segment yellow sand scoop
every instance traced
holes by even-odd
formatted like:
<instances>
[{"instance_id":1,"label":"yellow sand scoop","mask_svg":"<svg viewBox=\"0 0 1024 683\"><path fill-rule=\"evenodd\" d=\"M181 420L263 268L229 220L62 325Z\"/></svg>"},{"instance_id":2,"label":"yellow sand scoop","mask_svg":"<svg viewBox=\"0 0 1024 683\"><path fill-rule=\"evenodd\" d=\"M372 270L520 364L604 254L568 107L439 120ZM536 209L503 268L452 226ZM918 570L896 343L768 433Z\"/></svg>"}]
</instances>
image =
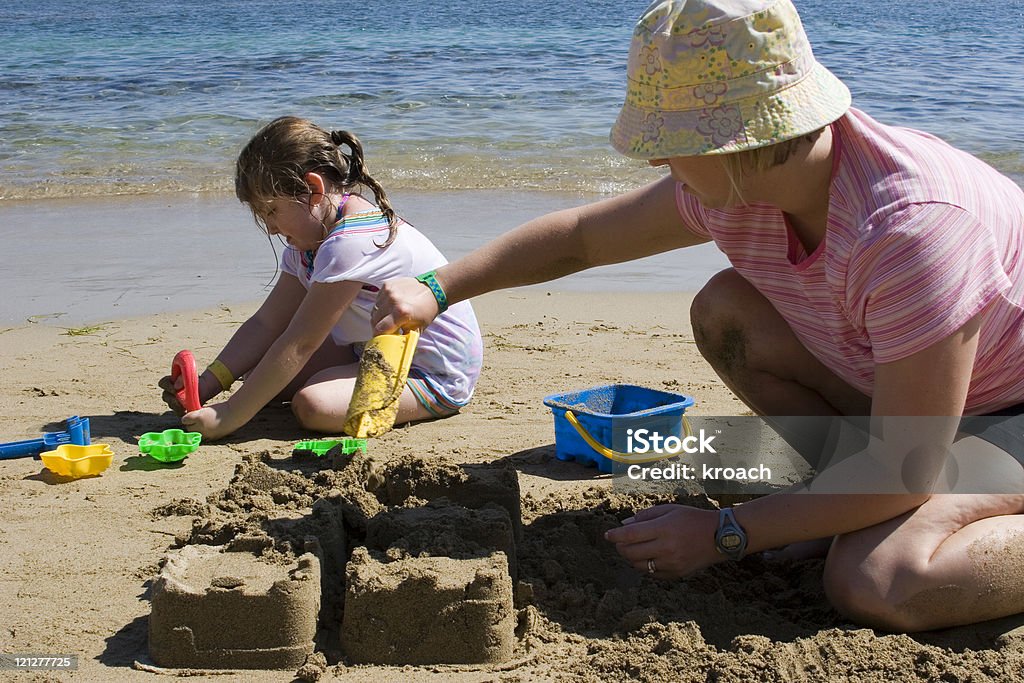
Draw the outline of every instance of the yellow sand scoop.
<instances>
[{"instance_id":1,"label":"yellow sand scoop","mask_svg":"<svg viewBox=\"0 0 1024 683\"><path fill-rule=\"evenodd\" d=\"M365 346L360 362L358 373L343 429L344 433L356 438L377 437L391 430L396 419L400 398L406 382L419 336L418 330L412 330L404 334L391 334L374 336Z\"/></svg>"}]
</instances>

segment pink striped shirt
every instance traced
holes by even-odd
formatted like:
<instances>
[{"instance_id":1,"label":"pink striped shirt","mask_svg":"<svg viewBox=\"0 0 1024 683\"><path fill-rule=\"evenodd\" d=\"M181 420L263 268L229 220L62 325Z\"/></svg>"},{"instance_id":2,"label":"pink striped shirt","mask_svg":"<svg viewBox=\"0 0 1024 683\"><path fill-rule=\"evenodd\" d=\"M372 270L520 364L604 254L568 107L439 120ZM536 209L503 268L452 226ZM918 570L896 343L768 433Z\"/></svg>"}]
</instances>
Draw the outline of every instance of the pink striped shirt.
<instances>
[{"instance_id":1,"label":"pink striped shirt","mask_svg":"<svg viewBox=\"0 0 1024 683\"><path fill-rule=\"evenodd\" d=\"M826 237L812 254L807 254L778 209L762 204L719 210L705 209L694 196L677 187L677 204L684 223L694 233L713 239L738 271L770 300L807 348L832 371L865 394L872 395L875 364L901 360L943 339L984 310L980 340L964 412L982 414L1024 401L1024 192L1013 182L984 163L928 134L881 124L853 108L832 126L835 149Z\"/></svg>"}]
</instances>

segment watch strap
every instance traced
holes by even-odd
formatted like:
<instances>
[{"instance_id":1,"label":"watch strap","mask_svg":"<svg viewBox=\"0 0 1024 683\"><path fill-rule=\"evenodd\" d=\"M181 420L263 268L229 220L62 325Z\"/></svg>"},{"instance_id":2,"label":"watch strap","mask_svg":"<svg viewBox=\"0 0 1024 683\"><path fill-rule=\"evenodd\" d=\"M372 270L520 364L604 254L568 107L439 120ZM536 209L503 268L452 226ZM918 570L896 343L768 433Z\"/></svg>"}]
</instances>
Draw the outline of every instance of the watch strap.
<instances>
[{"instance_id":1,"label":"watch strap","mask_svg":"<svg viewBox=\"0 0 1024 683\"><path fill-rule=\"evenodd\" d=\"M748 543L747 534L737 521L732 508L720 508L719 513L718 526L715 536L715 544L718 551L733 560L738 561L744 556Z\"/></svg>"},{"instance_id":2,"label":"watch strap","mask_svg":"<svg viewBox=\"0 0 1024 683\"><path fill-rule=\"evenodd\" d=\"M428 287L431 291L438 305L438 314L443 313L448 307L448 302L446 294L436 277L436 271L434 270L415 276L415 279Z\"/></svg>"}]
</instances>

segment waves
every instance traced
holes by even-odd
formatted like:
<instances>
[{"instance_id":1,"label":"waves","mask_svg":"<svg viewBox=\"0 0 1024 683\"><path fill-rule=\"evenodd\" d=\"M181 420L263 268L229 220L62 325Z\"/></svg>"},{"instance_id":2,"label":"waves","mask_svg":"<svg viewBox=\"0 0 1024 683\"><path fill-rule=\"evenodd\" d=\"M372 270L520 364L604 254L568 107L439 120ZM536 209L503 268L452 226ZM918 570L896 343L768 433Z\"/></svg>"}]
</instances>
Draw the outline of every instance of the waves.
<instances>
[{"instance_id":1,"label":"waves","mask_svg":"<svg viewBox=\"0 0 1024 683\"><path fill-rule=\"evenodd\" d=\"M281 114L303 115L327 127L354 130L363 140L371 170L389 190L524 189L609 193L636 187L658 173L614 154L606 139L624 94L626 55L633 24L647 0L611 0L489 3L467 0L380 1L361 5L325 3L318 21L306 21L301 10L267 0L223 0L215 15L186 0L116 0L87 7L69 0L7 0L0 9L0 199L176 192L232 192L233 157L260 125ZM977 154L1019 181L1024 175L1024 136L1017 121L1024 106L1024 35L1021 16L1009 4L991 3L984 21L964 22L956 3L939 0L904 16L853 0L797 0L818 57L850 84L856 105L884 122L921 128Z\"/></svg>"}]
</instances>

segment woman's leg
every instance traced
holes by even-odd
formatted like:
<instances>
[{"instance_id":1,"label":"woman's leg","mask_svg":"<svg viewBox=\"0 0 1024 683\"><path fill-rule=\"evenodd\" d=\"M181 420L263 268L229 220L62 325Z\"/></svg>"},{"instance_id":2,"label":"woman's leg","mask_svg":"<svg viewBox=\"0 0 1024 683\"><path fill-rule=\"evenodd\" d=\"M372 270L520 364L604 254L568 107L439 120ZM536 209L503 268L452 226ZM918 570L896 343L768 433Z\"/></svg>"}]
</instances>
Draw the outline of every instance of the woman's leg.
<instances>
[{"instance_id":1,"label":"woman's leg","mask_svg":"<svg viewBox=\"0 0 1024 683\"><path fill-rule=\"evenodd\" d=\"M881 524L837 537L830 545L825 573L826 592L834 606L852 619L869 625L901 631L929 629L974 622L1024 611L1024 494L982 493L977 472L996 472L998 490L1005 492L1015 470L1020 477L1020 464L1000 449L973 436L959 441L953 448L961 475L971 473L966 492L935 495L919 508ZM767 416L870 415L870 400L834 375L806 350L771 304L735 271L730 269L715 276L695 299L690 312L698 348L726 384L756 413Z\"/></svg>"},{"instance_id":2,"label":"woman's leg","mask_svg":"<svg viewBox=\"0 0 1024 683\"><path fill-rule=\"evenodd\" d=\"M870 399L834 374L807 350L769 301L732 268L714 276L694 299L691 308L691 320L698 349L727 386L813 467L818 467L823 459L834 454L841 431L836 416L870 416Z\"/></svg>"},{"instance_id":3,"label":"woman's leg","mask_svg":"<svg viewBox=\"0 0 1024 683\"><path fill-rule=\"evenodd\" d=\"M874 526L837 537L827 557L824 580L827 595L835 608L856 622L874 627L898 632L936 629L971 623L1024 612L1024 494L938 494L908 513Z\"/></svg>"},{"instance_id":4,"label":"woman's leg","mask_svg":"<svg viewBox=\"0 0 1024 683\"><path fill-rule=\"evenodd\" d=\"M815 463L825 450L831 433L831 419L809 420L813 416L866 415L870 414L870 400L832 373L805 348L769 301L732 268L715 275L698 294L691 305L691 320L698 349L727 386L756 413L763 416L796 416L795 420L767 420L808 462ZM833 540L829 537L788 546L767 555L772 559L787 561L825 556Z\"/></svg>"},{"instance_id":5,"label":"woman's leg","mask_svg":"<svg viewBox=\"0 0 1024 683\"><path fill-rule=\"evenodd\" d=\"M727 386L758 415L795 416L870 415L870 399L833 374L805 348L769 301L732 268L716 274L696 296L691 306L691 319L697 348Z\"/></svg>"}]
</instances>

